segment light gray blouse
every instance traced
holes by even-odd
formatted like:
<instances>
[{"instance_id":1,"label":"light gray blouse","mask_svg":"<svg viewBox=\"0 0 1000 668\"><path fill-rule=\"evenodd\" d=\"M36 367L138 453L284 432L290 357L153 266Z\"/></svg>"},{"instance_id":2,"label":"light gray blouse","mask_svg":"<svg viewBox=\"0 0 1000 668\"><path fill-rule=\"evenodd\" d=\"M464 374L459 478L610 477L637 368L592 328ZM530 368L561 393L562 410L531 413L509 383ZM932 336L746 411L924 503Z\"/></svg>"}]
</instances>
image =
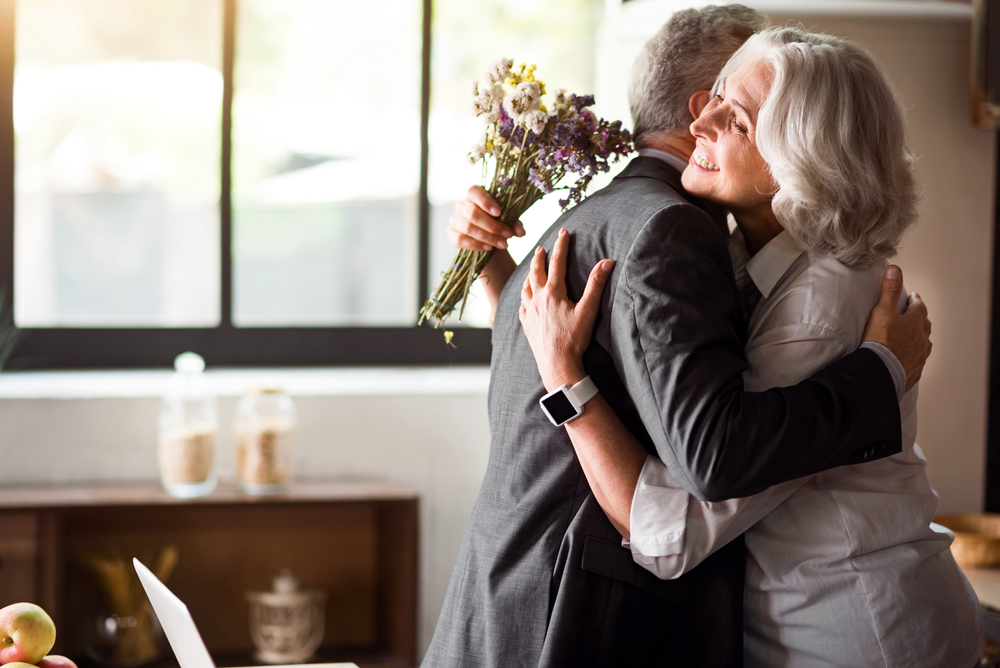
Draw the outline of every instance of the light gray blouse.
<instances>
[{"instance_id":1,"label":"light gray blouse","mask_svg":"<svg viewBox=\"0 0 1000 668\"><path fill-rule=\"evenodd\" d=\"M903 451L897 455L861 465L846 466L776 486L756 496L718 503L700 502L678 486L659 459L647 457L632 503L630 548L636 561L661 578L676 578L744 531L748 553L744 610L746 667L909 667L974 666L984 625L976 596L948 550L954 535L930 527L939 499L925 476L926 461L916 441L916 386L901 399ZM787 233L780 234L750 260L737 230L731 246L739 284L752 279L762 295L749 323L745 388L753 391L796 384L859 346L870 312L878 299L886 261L866 270L851 270L833 259L814 256L802 250Z\"/></svg>"}]
</instances>

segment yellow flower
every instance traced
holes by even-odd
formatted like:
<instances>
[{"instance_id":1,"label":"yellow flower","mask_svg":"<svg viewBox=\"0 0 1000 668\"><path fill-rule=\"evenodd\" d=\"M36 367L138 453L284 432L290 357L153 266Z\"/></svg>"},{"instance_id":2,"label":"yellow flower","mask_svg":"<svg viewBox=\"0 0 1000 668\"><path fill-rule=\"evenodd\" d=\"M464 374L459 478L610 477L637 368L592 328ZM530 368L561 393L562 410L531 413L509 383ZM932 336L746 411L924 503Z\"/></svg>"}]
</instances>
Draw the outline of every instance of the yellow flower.
<instances>
[{"instance_id":1,"label":"yellow flower","mask_svg":"<svg viewBox=\"0 0 1000 668\"><path fill-rule=\"evenodd\" d=\"M455 348L457 347L451 342L454 336L454 331L443 331L445 344Z\"/></svg>"}]
</instances>

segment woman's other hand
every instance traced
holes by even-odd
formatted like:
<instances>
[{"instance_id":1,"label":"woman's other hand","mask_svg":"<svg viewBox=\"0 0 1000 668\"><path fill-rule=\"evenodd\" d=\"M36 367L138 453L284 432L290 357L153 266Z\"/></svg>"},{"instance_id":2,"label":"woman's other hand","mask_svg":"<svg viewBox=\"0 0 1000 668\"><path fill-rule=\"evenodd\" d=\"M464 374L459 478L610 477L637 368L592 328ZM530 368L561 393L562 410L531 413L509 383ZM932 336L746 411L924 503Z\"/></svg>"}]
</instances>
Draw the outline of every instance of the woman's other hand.
<instances>
[{"instance_id":1,"label":"woman's other hand","mask_svg":"<svg viewBox=\"0 0 1000 668\"><path fill-rule=\"evenodd\" d=\"M539 369L545 387L549 392L562 385L572 385L586 377L582 357L590 342L603 291L614 265L614 260L603 260L593 267L580 303L573 303L568 297L565 285L566 259L570 235L562 228L554 245L547 276L545 266L545 251L540 247L536 249L521 295L520 320Z\"/></svg>"},{"instance_id":2,"label":"woman's other hand","mask_svg":"<svg viewBox=\"0 0 1000 668\"><path fill-rule=\"evenodd\" d=\"M511 228L496 218L502 213L499 205L482 186L471 186L468 191L466 198L457 203L454 211L450 218L447 234L450 241L457 248L475 251L489 251L496 248L507 249L507 240L513 236L523 237L526 233L519 221Z\"/></svg>"}]
</instances>

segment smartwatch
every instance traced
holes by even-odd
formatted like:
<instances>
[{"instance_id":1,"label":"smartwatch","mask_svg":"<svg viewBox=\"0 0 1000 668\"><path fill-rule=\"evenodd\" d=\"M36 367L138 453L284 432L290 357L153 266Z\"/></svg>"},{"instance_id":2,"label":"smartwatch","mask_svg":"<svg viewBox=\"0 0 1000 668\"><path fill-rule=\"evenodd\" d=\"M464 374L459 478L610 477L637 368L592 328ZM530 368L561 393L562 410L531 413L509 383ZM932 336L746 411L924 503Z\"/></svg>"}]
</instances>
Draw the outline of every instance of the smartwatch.
<instances>
[{"instance_id":1,"label":"smartwatch","mask_svg":"<svg viewBox=\"0 0 1000 668\"><path fill-rule=\"evenodd\" d=\"M597 395L599 390L588 374L584 379L572 386L564 385L542 397L539 402L544 413L555 426L560 426L582 415L585 403Z\"/></svg>"}]
</instances>

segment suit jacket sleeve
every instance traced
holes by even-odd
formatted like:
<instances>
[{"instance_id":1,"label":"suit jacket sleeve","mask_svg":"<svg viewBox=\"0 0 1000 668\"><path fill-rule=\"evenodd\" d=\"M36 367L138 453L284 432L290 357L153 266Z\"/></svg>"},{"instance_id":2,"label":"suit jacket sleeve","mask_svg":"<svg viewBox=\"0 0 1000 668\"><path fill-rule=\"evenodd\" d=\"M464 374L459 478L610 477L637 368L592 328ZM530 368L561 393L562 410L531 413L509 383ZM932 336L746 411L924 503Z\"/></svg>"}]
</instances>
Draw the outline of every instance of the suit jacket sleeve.
<instances>
[{"instance_id":1,"label":"suit jacket sleeve","mask_svg":"<svg viewBox=\"0 0 1000 668\"><path fill-rule=\"evenodd\" d=\"M743 391L743 373L748 366L733 315L739 313L727 240L706 214L693 205L679 204L664 208L649 219L636 238L625 261L619 263L610 327L612 354L656 450L678 484L702 501L717 501L756 494L773 485L843 465L881 458L901 452L901 429L899 407L892 378L882 361L869 350L857 350L795 386L754 393Z\"/></svg>"}]
</instances>

